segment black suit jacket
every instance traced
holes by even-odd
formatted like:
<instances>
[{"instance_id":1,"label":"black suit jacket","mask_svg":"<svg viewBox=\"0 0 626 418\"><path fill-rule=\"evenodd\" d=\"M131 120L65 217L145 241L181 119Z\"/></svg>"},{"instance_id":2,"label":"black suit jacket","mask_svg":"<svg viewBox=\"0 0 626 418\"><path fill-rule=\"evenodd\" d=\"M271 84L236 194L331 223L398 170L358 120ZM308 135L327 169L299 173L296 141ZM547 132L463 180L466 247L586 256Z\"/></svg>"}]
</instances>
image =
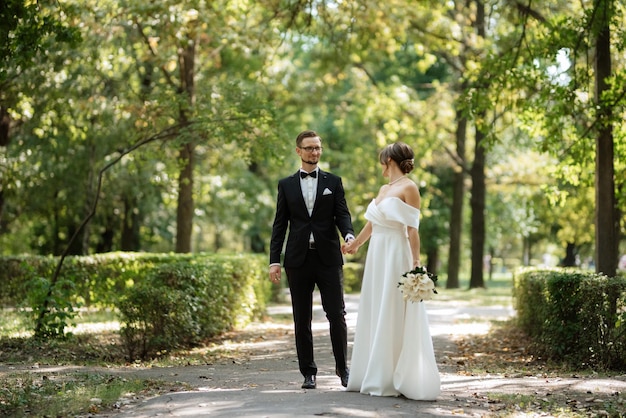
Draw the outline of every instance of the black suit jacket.
<instances>
[{"instance_id":1,"label":"black suit jacket","mask_svg":"<svg viewBox=\"0 0 626 418\"><path fill-rule=\"evenodd\" d=\"M349 210L346 202L341 177L319 170L318 177L317 191L314 208L310 217L306 206L300 184L299 171L279 181L276 213L274 221L270 249L270 264L280 263L282 250L287 229L289 230L285 250L284 267L293 268L301 266L304 262L308 249L310 235L312 231L316 246L323 263L330 266L343 264L343 258L340 247L338 229L344 238L349 234L354 234Z\"/></svg>"}]
</instances>

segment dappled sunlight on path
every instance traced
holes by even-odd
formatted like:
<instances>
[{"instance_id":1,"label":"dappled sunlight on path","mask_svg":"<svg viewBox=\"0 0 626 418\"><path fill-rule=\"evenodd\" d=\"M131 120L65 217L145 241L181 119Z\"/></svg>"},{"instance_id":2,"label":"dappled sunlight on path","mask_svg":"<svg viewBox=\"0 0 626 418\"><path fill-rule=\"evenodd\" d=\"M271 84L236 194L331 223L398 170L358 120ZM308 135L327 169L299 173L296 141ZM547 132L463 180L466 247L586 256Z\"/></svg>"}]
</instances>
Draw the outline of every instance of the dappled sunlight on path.
<instances>
[{"instance_id":1,"label":"dappled sunlight on path","mask_svg":"<svg viewBox=\"0 0 626 418\"><path fill-rule=\"evenodd\" d=\"M268 321L253 323L242 330L226 333L208 345L191 351L199 358L207 358L205 364L165 367L134 365L107 368L64 366L23 368L31 373L57 373L70 370L170 382L180 389L149 398L132 396L121 398L116 411L99 413L99 417L125 418L174 417L309 417L323 416L344 417L482 417L522 416L529 417L552 416L543 412L541 406L556 402L566 408L584 410L608 400L620 399L626 391L626 378L575 377L557 377L541 373L525 374L526 360L503 339L501 347L481 354L489 340L491 321L505 321L516 315L511 306L480 306L443 300L426 301L435 352L440 372L442 393L435 402L419 402L402 398L368 396L345 391L335 374L327 321L316 292L313 324L316 359L318 366L318 388L314 390L301 390L302 377L298 371L290 302L268 307ZM472 361L484 360L486 356L497 359L500 353L497 349L506 350L507 359L518 356L520 363L511 362L512 372L474 372ZM345 296L350 350L357 317L359 294L350 294ZM515 399L537 413L518 415L507 409L511 399Z\"/></svg>"}]
</instances>

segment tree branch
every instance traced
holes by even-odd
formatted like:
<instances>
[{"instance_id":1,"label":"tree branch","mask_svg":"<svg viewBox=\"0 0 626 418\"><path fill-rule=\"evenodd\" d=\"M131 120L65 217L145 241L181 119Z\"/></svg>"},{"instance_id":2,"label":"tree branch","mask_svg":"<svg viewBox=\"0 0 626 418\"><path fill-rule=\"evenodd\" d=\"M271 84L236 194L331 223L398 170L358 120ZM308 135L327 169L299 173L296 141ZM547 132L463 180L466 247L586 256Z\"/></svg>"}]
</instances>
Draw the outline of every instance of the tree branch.
<instances>
[{"instance_id":1,"label":"tree branch","mask_svg":"<svg viewBox=\"0 0 626 418\"><path fill-rule=\"evenodd\" d=\"M68 255L73 243L77 238L80 232L94 216L96 212L101 190L104 173L110 168L116 164L125 156L143 146L158 140L170 138L176 136L183 126L181 125L174 125L150 137L138 141L129 147L118 151L118 155L99 170L97 186L93 203L89 212L71 237L59 259L49 287L48 292L41 309L36 324L35 335L41 335L43 324L43 320L49 311L49 302L54 288L57 282L64 260Z\"/></svg>"},{"instance_id":2,"label":"tree branch","mask_svg":"<svg viewBox=\"0 0 626 418\"><path fill-rule=\"evenodd\" d=\"M140 22L136 19L134 19L134 22L137 26L139 32L149 50L151 55L155 57L158 55L150 43L149 39L144 32L143 27ZM167 70L164 64L158 66L166 79L169 85L176 89L178 88L176 84Z\"/></svg>"}]
</instances>

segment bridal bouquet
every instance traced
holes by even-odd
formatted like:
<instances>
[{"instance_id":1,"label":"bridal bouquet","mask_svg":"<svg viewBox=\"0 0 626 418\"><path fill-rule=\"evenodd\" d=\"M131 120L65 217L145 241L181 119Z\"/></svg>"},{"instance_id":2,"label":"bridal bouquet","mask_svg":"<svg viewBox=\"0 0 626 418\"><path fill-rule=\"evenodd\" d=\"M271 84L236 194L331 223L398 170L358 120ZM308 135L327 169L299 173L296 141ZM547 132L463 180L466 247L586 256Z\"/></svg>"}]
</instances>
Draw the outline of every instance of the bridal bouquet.
<instances>
[{"instance_id":1,"label":"bridal bouquet","mask_svg":"<svg viewBox=\"0 0 626 418\"><path fill-rule=\"evenodd\" d=\"M435 286L438 277L435 274L427 272L425 267L420 266L403 274L398 284L398 287L402 293L405 301L417 302L432 299L433 295L437 293Z\"/></svg>"}]
</instances>

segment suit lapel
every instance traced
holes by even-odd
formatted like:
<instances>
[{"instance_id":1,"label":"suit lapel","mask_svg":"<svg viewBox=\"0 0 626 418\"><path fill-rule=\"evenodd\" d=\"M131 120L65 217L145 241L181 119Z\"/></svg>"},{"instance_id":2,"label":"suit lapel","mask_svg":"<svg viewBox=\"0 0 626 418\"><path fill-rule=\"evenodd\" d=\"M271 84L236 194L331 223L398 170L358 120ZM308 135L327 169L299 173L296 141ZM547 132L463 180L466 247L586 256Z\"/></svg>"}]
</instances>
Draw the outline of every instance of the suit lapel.
<instances>
[{"instance_id":1,"label":"suit lapel","mask_svg":"<svg viewBox=\"0 0 626 418\"><path fill-rule=\"evenodd\" d=\"M294 191L298 193L299 195L299 200L301 203L301 207L302 211L308 215L308 211L305 200L301 184L300 177L300 170L297 171L297 172L292 175L292 179L293 187Z\"/></svg>"}]
</instances>

